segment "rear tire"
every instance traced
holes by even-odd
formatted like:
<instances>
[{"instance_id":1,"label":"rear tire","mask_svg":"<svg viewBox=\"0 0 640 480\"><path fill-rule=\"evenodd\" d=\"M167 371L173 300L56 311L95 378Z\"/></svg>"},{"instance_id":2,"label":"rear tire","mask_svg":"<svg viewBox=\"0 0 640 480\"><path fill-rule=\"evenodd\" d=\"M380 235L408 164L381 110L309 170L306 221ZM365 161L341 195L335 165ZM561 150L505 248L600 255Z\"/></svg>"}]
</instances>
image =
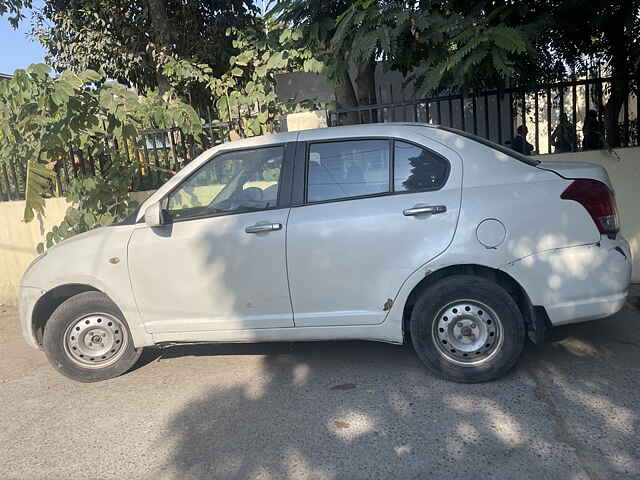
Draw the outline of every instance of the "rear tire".
<instances>
[{"instance_id":1,"label":"rear tire","mask_svg":"<svg viewBox=\"0 0 640 480\"><path fill-rule=\"evenodd\" d=\"M45 326L43 338L43 347L49 361L55 369L67 377L80 382L95 382L119 376L129 370L141 355L143 349L136 349L128 326L120 309L102 292L90 291L78 294L66 300L55 310Z\"/></svg>"},{"instance_id":2,"label":"rear tire","mask_svg":"<svg viewBox=\"0 0 640 480\"><path fill-rule=\"evenodd\" d=\"M410 321L410 330L412 342L418 356L429 369L442 378L463 383L474 383L494 380L506 374L518 361L525 343L525 326L521 312L511 295L502 287L486 279L469 275L457 275L442 279L424 291L413 308Z\"/></svg>"}]
</instances>

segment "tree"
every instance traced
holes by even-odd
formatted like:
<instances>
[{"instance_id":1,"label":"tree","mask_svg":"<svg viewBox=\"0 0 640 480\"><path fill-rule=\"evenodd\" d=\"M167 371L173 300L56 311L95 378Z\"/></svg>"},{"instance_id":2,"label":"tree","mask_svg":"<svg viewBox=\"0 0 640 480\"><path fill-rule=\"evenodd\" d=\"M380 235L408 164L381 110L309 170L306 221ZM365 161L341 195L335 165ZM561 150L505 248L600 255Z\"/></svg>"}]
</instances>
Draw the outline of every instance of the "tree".
<instances>
[{"instance_id":1,"label":"tree","mask_svg":"<svg viewBox=\"0 0 640 480\"><path fill-rule=\"evenodd\" d=\"M516 72L515 64L519 57L524 56L529 46L525 34L507 23L508 16L513 14L513 8L502 5L499 9L488 2L408 2L397 0L366 0L319 2L295 0L280 0L273 12L282 20L303 28L305 38L309 44L323 52L338 84L352 88L349 82L339 81L349 78L349 70L355 71L355 89L352 95L341 95L343 88L335 89L338 106L364 105L375 103L375 67L377 61L384 60L387 65L406 74L411 72L420 93L427 94L444 87L452 89L492 85Z\"/></svg>"},{"instance_id":2,"label":"tree","mask_svg":"<svg viewBox=\"0 0 640 480\"><path fill-rule=\"evenodd\" d=\"M107 2L99 0L47 0L44 6L37 14L35 33L48 52L46 60L58 71L69 69L75 72L91 69L104 71L107 77L136 88L142 93L158 87L163 94L170 87L162 72L163 66L169 58L184 59L209 66L214 74L219 75L227 71L229 58L236 53L225 33L228 27L246 28L254 24L257 10L252 0L203 0L186 2L178 0L114 0ZM183 93L195 103L204 103L201 91L193 90Z\"/></svg>"},{"instance_id":3,"label":"tree","mask_svg":"<svg viewBox=\"0 0 640 480\"><path fill-rule=\"evenodd\" d=\"M316 56L326 64L328 76L334 81L336 102L338 108L348 108L357 106L358 102L349 71L350 65L346 58L340 56L333 50L331 41L336 30L337 18L346 11L352 2L347 0L279 0L269 14L275 17L277 21L286 23L302 31L301 44L314 51ZM346 123L357 122L357 117L353 117Z\"/></svg>"},{"instance_id":4,"label":"tree","mask_svg":"<svg viewBox=\"0 0 640 480\"><path fill-rule=\"evenodd\" d=\"M546 12L545 28L540 37L546 48L567 66L567 74L576 75L589 75L589 66L588 59L595 59L605 72L609 72L612 78L609 98L605 106L605 118L606 140L609 147L620 146L618 119L622 107L630 92L638 92L638 78L640 74L640 0L594 0L587 2L575 0L545 0L537 3L536 8L541 12Z\"/></svg>"},{"instance_id":5,"label":"tree","mask_svg":"<svg viewBox=\"0 0 640 480\"><path fill-rule=\"evenodd\" d=\"M469 88L494 87L516 73L515 62L526 53L529 46L525 33L511 24L510 17L514 16L514 7L492 2L415 2L410 4L397 0L356 0L338 20L338 27L332 41L336 50L344 50L351 59L364 58L385 60L390 67L402 71L416 81L418 93L427 95L441 89L452 91Z\"/></svg>"},{"instance_id":6,"label":"tree","mask_svg":"<svg viewBox=\"0 0 640 480\"><path fill-rule=\"evenodd\" d=\"M214 76L210 68L204 64L195 64L186 60L171 60L165 65L164 74L170 79L172 84L188 86L195 83L206 89L215 100L216 109L220 120L237 124L239 133L246 137L274 132L281 117L285 114L302 106L298 104L285 104L278 102L276 92L276 74L294 71L321 72L324 67L323 63L317 60L310 49L300 45L301 34L299 30L291 28L284 24L275 22L271 16L258 21L256 26L243 29L229 28L227 34L232 40L232 45L240 53L229 58L229 69L222 75Z\"/></svg>"},{"instance_id":7,"label":"tree","mask_svg":"<svg viewBox=\"0 0 640 480\"><path fill-rule=\"evenodd\" d=\"M0 16L7 14L11 15L8 18L8 19L13 28L17 28L18 24L24 17L22 11L25 9L31 8L32 4L32 0L0 0Z\"/></svg>"},{"instance_id":8,"label":"tree","mask_svg":"<svg viewBox=\"0 0 640 480\"><path fill-rule=\"evenodd\" d=\"M176 125L186 134L198 135L202 129L202 122L192 107L180 102L166 102L156 93L152 92L147 96L140 96L119 83L105 83L102 75L90 69L77 74L67 70L57 77L50 76L50 67L37 63L26 70L17 70L11 79L0 82L0 163L18 161L25 175L24 190L26 203L24 215L25 221L33 220L35 213L44 213L44 198L53 193L54 168L58 160L73 151L95 158L107 153L116 167L104 176L106 181L132 162L124 146L135 139L139 130L150 127L164 128Z\"/></svg>"},{"instance_id":9,"label":"tree","mask_svg":"<svg viewBox=\"0 0 640 480\"><path fill-rule=\"evenodd\" d=\"M638 91L640 52L640 0L597 0L586 2L579 0L539 0L509 2L505 0L423 0L412 2L397 0L363 0L318 2L297 0L280 0L274 10L282 20L304 27L306 41L327 55L327 62L337 73L335 79L348 75L350 69L356 72L356 103L363 104L367 99L365 93L374 78L372 64L382 59L389 68L400 71L416 82L418 95L430 95L438 92L495 88L508 84L512 86L558 81L571 77L590 75L589 64L595 59L612 78L610 93L604 112L609 147L620 145L618 117L629 91ZM353 95L340 106L348 106Z\"/></svg>"}]
</instances>

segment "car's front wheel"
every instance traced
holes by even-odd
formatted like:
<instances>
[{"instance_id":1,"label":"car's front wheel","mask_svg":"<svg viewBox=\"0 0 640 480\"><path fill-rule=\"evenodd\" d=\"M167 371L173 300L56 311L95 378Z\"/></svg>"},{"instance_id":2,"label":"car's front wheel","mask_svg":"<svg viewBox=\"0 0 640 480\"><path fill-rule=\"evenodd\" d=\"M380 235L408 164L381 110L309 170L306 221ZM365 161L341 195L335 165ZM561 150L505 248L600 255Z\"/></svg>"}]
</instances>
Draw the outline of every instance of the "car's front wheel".
<instances>
[{"instance_id":1,"label":"car's front wheel","mask_svg":"<svg viewBox=\"0 0 640 480\"><path fill-rule=\"evenodd\" d=\"M55 310L45 326L43 341L43 347L51 364L64 375L74 380L82 382L94 382L109 379L123 374L133 366L143 350L135 348L128 326L119 308L103 292L91 291L78 294L66 300Z\"/></svg>"},{"instance_id":2,"label":"car's front wheel","mask_svg":"<svg viewBox=\"0 0 640 480\"><path fill-rule=\"evenodd\" d=\"M457 275L442 279L424 291L413 308L410 323L411 338L416 352L425 365L439 376L453 381L469 383L493 380L504 375L514 366L521 354L525 341L525 328L522 315L512 296L499 285L486 279L469 275Z\"/></svg>"}]
</instances>

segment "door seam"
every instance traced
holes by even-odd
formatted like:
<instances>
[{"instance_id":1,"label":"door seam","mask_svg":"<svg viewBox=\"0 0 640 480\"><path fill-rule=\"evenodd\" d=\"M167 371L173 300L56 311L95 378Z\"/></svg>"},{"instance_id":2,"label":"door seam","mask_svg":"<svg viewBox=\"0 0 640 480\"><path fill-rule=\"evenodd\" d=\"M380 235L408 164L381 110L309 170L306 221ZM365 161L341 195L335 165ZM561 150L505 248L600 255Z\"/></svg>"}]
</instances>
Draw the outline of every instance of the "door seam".
<instances>
[{"instance_id":1,"label":"door seam","mask_svg":"<svg viewBox=\"0 0 640 480\"><path fill-rule=\"evenodd\" d=\"M295 314L293 306L292 297L292 293L290 283L289 269L288 262L288 224L292 209L289 208L285 224L285 272L287 281L287 285L289 296L289 301L291 309L293 327L296 327L295 320Z\"/></svg>"}]
</instances>

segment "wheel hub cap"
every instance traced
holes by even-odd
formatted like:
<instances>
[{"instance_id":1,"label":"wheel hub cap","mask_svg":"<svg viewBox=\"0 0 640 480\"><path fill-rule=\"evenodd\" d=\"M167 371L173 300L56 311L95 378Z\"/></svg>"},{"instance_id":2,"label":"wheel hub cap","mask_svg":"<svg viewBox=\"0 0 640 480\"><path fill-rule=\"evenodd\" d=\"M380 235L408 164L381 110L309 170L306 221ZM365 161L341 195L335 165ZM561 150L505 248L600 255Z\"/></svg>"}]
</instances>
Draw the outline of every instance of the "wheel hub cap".
<instances>
[{"instance_id":1,"label":"wheel hub cap","mask_svg":"<svg viewBox=\"0 0 640 480\"><path fill-rule=\"evenodd\" d=\"M67 329L64 338L65 350L69 358L81 366L87 368L101 368L116 362L125 351L127 337L122 322L112 315L100 313L86 316L72 322Z\"/></svg>"},{"instance_id":2,"label":"wheel hub cap","mask_svg":"<svg viewBox=\"0 0 640 480\"><path fill-rule=\"evenodd\" d=\"M440 354L452 362L464 366L472 366L485 362L495 355L502 345L503 339L502 324L496 313L488 306L478 301L472 300L457 300L442 308L433 323L433 336L434 342Z\"/></svg>"}]
</instances>

